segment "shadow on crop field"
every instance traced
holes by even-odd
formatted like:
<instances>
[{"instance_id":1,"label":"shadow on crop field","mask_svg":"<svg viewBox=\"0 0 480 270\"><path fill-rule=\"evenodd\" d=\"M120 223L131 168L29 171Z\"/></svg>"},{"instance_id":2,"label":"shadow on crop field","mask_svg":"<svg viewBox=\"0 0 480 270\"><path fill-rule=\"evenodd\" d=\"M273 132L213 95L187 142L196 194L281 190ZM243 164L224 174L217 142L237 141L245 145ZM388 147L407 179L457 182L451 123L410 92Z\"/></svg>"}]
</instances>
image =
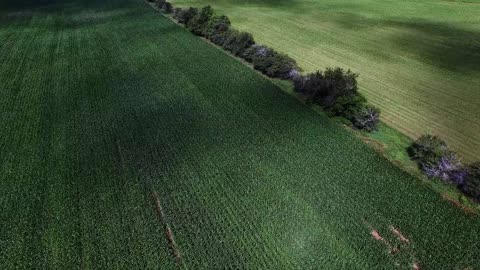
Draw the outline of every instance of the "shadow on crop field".
<instances>
[{"instance_id":1,"label":"shadow on crop field","mask_svg":"<svg viewBox=\"0 0 480 270\"><path fill-rule=\"evenodd\" d=\"M467 30L446 24L417 21L408 22L388 21L387 25L395 27L407 28L410 32L404 34L393 38L394 42L403 49L410 52L415 53L432 65L435 65L451 71L466 73L480 71L480 32L476 32Z\"/></svg>"},{"instance_id":2,"label":"shadow on crop field","mask_svg":"<svg viewBox=\"0 0 480 270\"><path fill-rule=\"evenodd\" d=\"M394 47L406 52L414 55L420 60L447 70L462 73L480 71L480 32L465 29L444 23L436 23L418 19L414 20L406 21L395 18L384 20L369 18L357 14L349 13L340 13L335 22L342 27L352 31L363 30L369 31L369 28L391 28L389 41ZM382 43L386 42L378 40Z\"/></svg>"}]
</instances>

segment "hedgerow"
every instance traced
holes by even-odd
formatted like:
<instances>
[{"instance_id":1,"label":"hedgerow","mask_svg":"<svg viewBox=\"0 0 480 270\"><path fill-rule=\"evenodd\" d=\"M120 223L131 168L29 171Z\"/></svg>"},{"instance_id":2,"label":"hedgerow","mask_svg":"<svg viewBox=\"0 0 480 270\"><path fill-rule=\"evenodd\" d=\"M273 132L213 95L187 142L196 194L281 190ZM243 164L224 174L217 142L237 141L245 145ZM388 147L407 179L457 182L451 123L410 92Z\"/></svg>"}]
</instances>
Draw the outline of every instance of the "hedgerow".
<instances>
[{"instance_id":1,"label":"hedgerow","mask_svg":"<svg viewBox=\"0 0 480 270\"><path fill-rule=\"evenodd\" d=\"M187 29L196 35L203 36L228 51L252 64L255 69L272 78L289 79L293 81L295 91L305 97L307 102L319 105L324 109L329 116L341 117L350 121L353 127L371 132L377 129L380 113L379 109L368 104L366 98L358 92L357 73L337 67L302 75L296 61L287 55L280 53L269 47L255 43L253 36L249 33L236 30L231 27L231 23L228 17L224 15L216 16L211 6L205 6L201 10L191 7L185 9L177 8L173 9L170 3L164 0L156 0L154 4L166 13L173 12L173 18L185 25ZM408 152L412 159L418 163L420 168L427 176L443 179L457 184L465 194L479 200L480 192L480 164L475 164L464 168L454 152L449 149L445 142L434 136L426 135L421 137L409 147ZM147 0L151 3L155 0Z\"/></svg>"},{"instance_id":2,"label":"hedgerow","mask_svg":"<svg viewBox=\"0 0 480 270\"><path fill-rule=\"evenodd\" d=\"M467 195L478 201L480 201L480 162L479 162L469 165L466 170L467 172L464 181L461 186L461 190Z\"/></svg>"},{"instance_id":3,"label":"hedgerow","mask_svg":"<svg viewBox=\"0 0 480 270\"><path fill-rule=\"evenodd\" d=\"M161 8L164 13L169 14L173 12L173 7L171 3L169 2L165 2L162 6Z\"/></svg>"},{"instance_id":4,"label":"hedgerow","mask_svg":"<svg viewBox=\"0 0 480 270\"><path fill-rule=\"evenodd\" d=\"M187 29L196 35L205 36L208 24L213 15L213 10L210 5L203 7L200 12L193 16L187 23Z\"/></svg>"},{"instance_id":5,"label":"hedgerow","mask_svg":"<svg viewBox=\"0 0 480 270\"><path fill-rule=\"evenodd\" d=\"M348 119L354 127L368 131L372 131L376 130L379 119L380 111L376 108L367 104L366 98L361 95L358 91L358 86L357 79L358 75L348 70L346 71L340 68L328 68L323 72L319 71L302 76L295 76L294 81L295 91L305 96L307 101L322 106L330 116L339 116Z\"/></svg>"},{"instance_id":6,"label":"hedgerow","mask_svg":"<svg viewBox=\"0 0 480 270\"><path fill-rule=\"evenodd\" d=\"M198 13L198 9L196 8L190 7L186 9L181 9L177 10L174 14L174 18L180 23L187 25L190 20Z\"/></svg>"}]
</instances>

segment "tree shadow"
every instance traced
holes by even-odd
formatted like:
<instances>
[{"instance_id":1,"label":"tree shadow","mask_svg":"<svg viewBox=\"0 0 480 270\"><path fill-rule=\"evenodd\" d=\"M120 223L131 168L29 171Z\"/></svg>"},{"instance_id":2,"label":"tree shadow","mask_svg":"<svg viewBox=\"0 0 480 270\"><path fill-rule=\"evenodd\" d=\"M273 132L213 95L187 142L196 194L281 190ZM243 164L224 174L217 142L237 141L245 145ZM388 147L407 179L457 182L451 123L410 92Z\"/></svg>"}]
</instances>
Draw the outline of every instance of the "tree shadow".
<instances>
[{"instance_id":1,"label":"tree shadow","mask_svg":"<svg viewBox=\"0 0 480 270\"><path fill-rule=\"evenodd\" d=\"M451 71L461 73L466 73L475 72L480 70L480 32L461 28L456 26L444 23L436 23L420 19L416 19L407 21L403 19L397 18L384 20L369 18L357 14L349 13L342 13L337 18L335 22L343 28L354 31L357 30L368 31L375 28L385 28L400 29L403 31L392 31L388 41L401 50L414 55L420 60L429 64ZM386 41L378 40L382 45ZM384 52L387 55L392 52Z\"/></svg>"}]
</instances>

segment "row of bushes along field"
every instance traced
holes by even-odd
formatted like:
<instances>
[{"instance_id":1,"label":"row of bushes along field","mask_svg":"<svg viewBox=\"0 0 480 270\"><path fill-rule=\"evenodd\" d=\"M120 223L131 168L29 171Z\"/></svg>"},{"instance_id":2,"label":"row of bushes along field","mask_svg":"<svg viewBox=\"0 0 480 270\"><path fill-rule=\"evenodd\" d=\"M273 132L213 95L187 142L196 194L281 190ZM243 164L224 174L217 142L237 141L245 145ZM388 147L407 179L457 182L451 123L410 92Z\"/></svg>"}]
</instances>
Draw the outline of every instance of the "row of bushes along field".
<instances>
[{"instance_id":1,"label":"row of bushes along field","mask_svg":"<svg viewBox=\"0 0 480 270\"><path fill-rule=\"evenodd\" d=\"M172 4L164 0L156 0L155 5L166 13L173 13L173 17L180 23L184 24L189 31L196 35L205 37L215 44L252 64L255 69L272 78L286 79L293 80L296 91L306 97L307 101L322 106L330 116L342 117L348 119L356 128L371 131L376 129L379 119L379 110L367 104L366 99L358 92L357 79L358 75L340 68L328 68L324 71L319 71L305 75L300 75L300 69L295 60L290 57L264 45L256 44L253 37L250 33L238 31L232 27L229 18L224 15L215 15L211 6L206 6L199 10L192 7L183 9L179 8L173 8Z\"/></svg>"},{"instance_id":2,"label":"row of bushes along field","mask_svg":"<svg viewBox=\"0 0 480 270\"><path fill-rule=\"evenodd\" d=\"M349 120L355 128L370 132L376 130L380 113L378 109L368 104L366 98L358 92L357 74L341 68L328 68L324 71L319 71L305 75L301 75L301 70L294 59L273 49L263 45L256 44L253 37L250 33L238 31L232 27L229 18L224 15L215 15L213 9L208 5L199 10L192 7L183 9L179 8L173 8L172 4L164 0L156 0L155 5L167 14L173 13L173 18L185 25L188 30L196 35L205 37L215 44L252 64L255 69L270 77L294 81L294 91L303 95L309 103L320 105L330 117L339 117ZM410 157L417 162L420 168L428 177L441 179L447 182L456 184L463 193L477 201L480 201L480 163L476 163L466 166L462 165L456 154L438 137L429 135L424 135L414 142L408 150Z\"/></svg>"},{"instance_id":3,"label":"row of bushes along field","mask_svg":"<svg viewBox=\"0 0 480 270\"><path fill-rule=\"evenodd\" d=\"M456 185L462 192L476 201L480 201L480 161L469 165L463 165L454 151L450 149L446 143L437 136L427 135L423 135L414 142L408 149L409 156L416 161L419 167L426 176L433 178L437 178Z\"/></svg>"}]
</instances>

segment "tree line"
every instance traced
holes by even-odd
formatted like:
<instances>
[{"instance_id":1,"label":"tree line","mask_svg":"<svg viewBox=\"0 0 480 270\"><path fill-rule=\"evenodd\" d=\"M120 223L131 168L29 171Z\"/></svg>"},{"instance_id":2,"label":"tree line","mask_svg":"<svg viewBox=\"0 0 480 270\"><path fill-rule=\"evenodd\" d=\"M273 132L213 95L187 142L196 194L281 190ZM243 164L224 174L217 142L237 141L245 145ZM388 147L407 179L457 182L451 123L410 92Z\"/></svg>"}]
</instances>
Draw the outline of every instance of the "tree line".
<instances>
[{"instance_id":1,"label":"tree line","mask_svg":"<svg viewBox=\"0 0 480 270\"><path fill-rule=\"evenodd\" d=\"M293 81L295 91L304 96L307 102L321 106L330 117L338 117L348 120L353 127L370 132L377 130L380 114L379 109L369 104L366 99L358 90L357 79L359 75L350 71L337 67L302 75L301 70L294 59L267 46L257 44L250 33L236 30L231 25L229 18L224 15L216 15L210 5L198 9L193 7L183 8L173 8L172 4L164 0L147 0L153 3L166 14L172 13L174 19L185 26L193 34L204 37L222 48L252 64L254 68L269 77ZM467 165L463 165L454 151L449 148L446 143L437 136L423 135L416 140L407 150L411 159L417 162L420 169L427 177L440 179L449 183L455 184L462 192L476 201L480 201L480 162Z\"/></svg>"}]
</instances>

